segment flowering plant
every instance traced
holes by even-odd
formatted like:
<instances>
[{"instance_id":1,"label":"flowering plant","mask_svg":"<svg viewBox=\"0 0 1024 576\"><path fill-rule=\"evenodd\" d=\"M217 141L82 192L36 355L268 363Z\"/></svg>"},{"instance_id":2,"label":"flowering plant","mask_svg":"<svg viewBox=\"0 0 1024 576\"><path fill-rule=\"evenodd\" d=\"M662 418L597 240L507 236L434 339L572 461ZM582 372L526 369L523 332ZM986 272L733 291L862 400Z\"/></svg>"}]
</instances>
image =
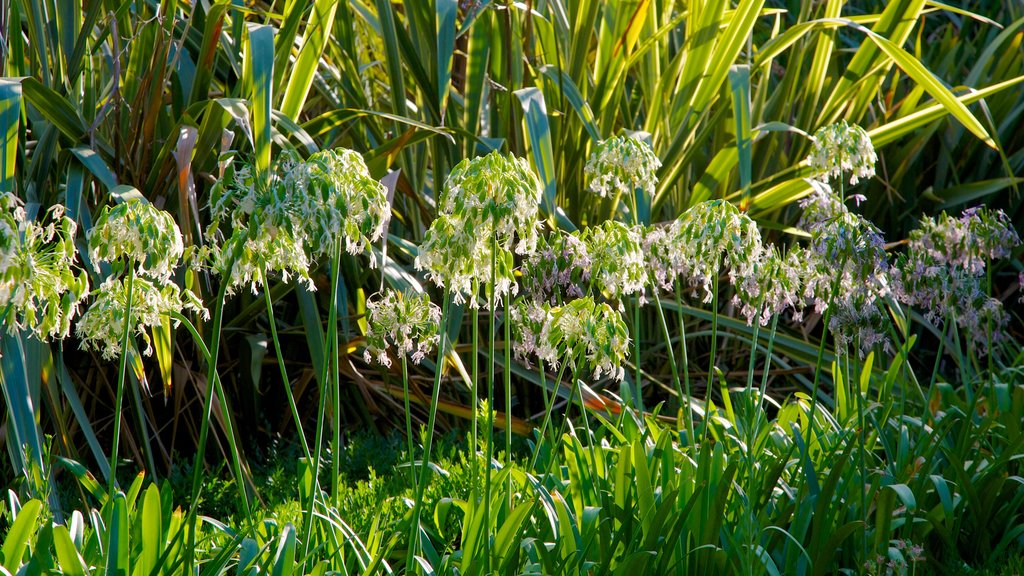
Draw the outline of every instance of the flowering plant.
<instances>
[{"instance_id":1,"label":"flowering plant","mask_svg":"<svg viewBox=\"0 0 1024 576\"><path fill-rule=\"evenodd\" d=\"M877 156L870 138L864 129L859 126L848 124L844 119L836 123L818 129L812 137L813 144L811 152L806 161L810 165L815 178L823 178L825 182L830 178L842 180L844 173L849 173L849 183L854 186L861 179L872 178L875 174L874 166L877 160Z\"/></svg>"},{"instance_id":2,"label":"flowering plant","mask_svg":"<svg viewBox=\"0 0 1024 576\"><path fill-rule=\"evenodd\" d=\"M440 309L430 301L427 294L403 294L389 288L377 299L368 299L367 304L368 329L366 333L366 347L364 351L364 360L369 363L375 358L379 364L390 367L391 363L388 352L393 345L399 355L410 355L414 364L418 364L438 344L441 315Z\"/></svg>"},{"instance_id":3,"label":"flowering plant","mask_svg":"<svg viewBox=\"0 0 1024 576\"><path fill-rule=\"evenodd\" d=\"M658 180L656 173L661 166L661 162L649 144L637 137L624 135L610 138L599 143L597 147L590 157L585 167L585 174L591 177L590 190L604 198L610 193L621 193L630 194L637 189L642 189L653 198Z\"/></svg>"},{"instance_id":4,"label":"flowering plant","mask_svg":"<svg viewBox=\"0 0 1024 576\"><path fill-rule=\"evenodd\" d=\"M56 205L48 211L49 222L44 225L29 219L19 200L13 194L5 193L0 198L0 310L4 311L3 321L8 331L27 330L41 340L67 337L71 322L78 311L81 301L89 291L88 279L84 271L74 269L75 253L74 239L77 229L76 222L64 215L64 206Z\"/></svg>"}]
</instances>

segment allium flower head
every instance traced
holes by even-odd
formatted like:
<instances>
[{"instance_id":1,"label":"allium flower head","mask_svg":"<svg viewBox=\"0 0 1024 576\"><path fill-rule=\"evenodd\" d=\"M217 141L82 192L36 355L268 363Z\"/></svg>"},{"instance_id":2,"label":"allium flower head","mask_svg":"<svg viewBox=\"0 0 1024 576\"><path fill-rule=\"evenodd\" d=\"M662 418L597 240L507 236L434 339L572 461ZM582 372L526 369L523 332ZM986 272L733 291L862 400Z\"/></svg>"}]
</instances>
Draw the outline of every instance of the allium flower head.
<instances>
[{"instance_id":1,"label":"allium flower head","mask_svg":"<svg viewBox=\"0 0 1024 576\"><path fill-rule=\"evenodd\" d=\"M553 367L557 367L558 357L557 343L553 339L551 333L555 320L551 307L546 303L541 303L531 300L517 300L510 310L510 316L513 339L513 351L516 359L522 362L529 368L533 357Z\"/></svg>"},{"instance_id":2,"label":"allium flower head","mask_svg":"<svg viewBox=\"0 0 1024 576\"><path fill-rule=\"evenodd\" d=\"M805 212L798 225L811 233L811 248L827 261L837 265L846 265L858 268L857 277L862 279L875 278L888 270L887 258L881 233L875 225L861 216L848 210L826 184L818 182L811 182L815 192L800 203Z\"/></svg>"},{"instance_id":3,"label":"allium flower head","mask_svg":"<svg viewBox=\"0 0 1024 576\"><path fill-rule=\"evenodd\" d=\"M160 281L168 281L184 252L181 233L173 217L168 213L141 199L130 199L111 207L105 207L88 235L91 259L95 262L135 263L137 274L143 274Z\"/></svg>"},{"instance_id":4,"label":"allium flower head","mask_svg":"<svg viewBox=\"0 0 1024 576\"><path fill-rule=\"evenodd\" d=\"M478 235L478 230L470 220L439 213L425 234L415 261L415 268L426 272L428 279L453 294L455 303L463 303L468 296L470 307L479 307L478 290L481 285L489 289L491 278L492 243L490 237ZM494 260L495 302L499 301L508 294L515 295L519 289L513 274L514 264L512 253L498 244Z\"/></svg>"},{"instance_id":5,"label":"allium flower head","mask_svg":"<svg viewBox=\"0 0 1024 576\"><path fill-rule=\"evenodd\" d=\"M390 214L384 185L371 177L362 156L353 150L339 148L315 153L285 176L284 183L293 195L301 195L301 214L307 225L307 242L314 255L323 255L340 239L344 239L345 250L351 254L360 254L369 243L376 242L383 236ZM375 265L375 259L371 257L371 266Z\"/></svg>"},{"instance_id":6,"label":"allium flower head","mask_svg":"<svg viewBox=\"0 0 1024 576\"><path fill-rule=\"evenodd\" d=\"M131 319L126 318L127 286L123 279L110 277L95 292L96 297L93 303L80 319L76 328L83 350L98 350L105 360L116 359L122 354L121 340L127 322L132 334L143 339L146 345L143 353L148 356L153 352L148 329L163 323L164 319L184 309L190 309L205 315L206 311L196 296L190 290L180 290L172 283L164 283L139 276L132 280Z\"/></svg>"},{"instance_id":7,"label":"allium flower head","mask_svg":"<svg viewBox=\"0 0 1024 576\"><path fill-rule=\"evenodd\" d=\"M766 325L773 315L781 314L787 309L792 309L796 318L800 318L803 310L801 295L801 276L806 256L800 248L791 249L788 255L783 257L773 245L763 249L761 256L754 265L752 274L744 278L735 287L733 302L740 310L741 315L745 317L749 326L755 321L762 325Z\"/></svg>"},{"instance_id":8,"label":"allium flower head","mask_svg":"<svg viewBox=\"0 0 1024 576\"><path fill-rule=\"evenodd\" d=\"M877 344L888 346L885 327L888 318L883 299L890 293L889 274L890 268L881 233L870 221L848 210L826 184L812 181L813 193L800 204L806 212L798 225L811 233L811 248L806 253L807 264L804 270L804 298L814 303L815 310L821 313L832 303L829 327L841 348L853 343L859 344L861 352L865 353Z\"/></svg>"},{"instance_id":9,"label":"allium flower head","mask_svg":"<svg viewBox=\"0 0 1024 576\"><path fill-rule=\"evenodd\" d=\"M610 138L599 143L596 149L591 155L585 167L585 174L591 178L590 190L604 197L618 193L631 194L638 188L642 189L653 198L658 180L656 172L661 167L661 162L651 147L644 141L635 137L622 135Z\"/></svg>"},{"instance_id":10,"label":"allium flower head","mask_svg":"<svg viewBox=\"0 0 1024 576\"><path fill-rule=\"evenodd\" d=\"M936 218L926 218L921 221L919 228L911 232L906 251L898 257L893 273L895 298L906 304L924 309L926 318L935 325L953 317L961 329L968 333L977 350L984 355L991 344L1005 338L1004 330L1009 318L1000 301L987 295L982 283L988 261L1007 256L1021 241L1004 213L983 208L965 210L960 218L954 218L944 213Z\"/></svg>"},{"instance_id":11,"label":"allium flower head","mask_svg":"<svg viewBox=\"0 0 1024 576\"><path fill-rule=\"evenodd\" d=\"M587 246L577 231L570 234L555 233L547 237L541 236L535 251L524 260L521 281L526 291L534 300L554 305L561 302L562 298L571 299L583 297L588 290L591 276L591 261Z\"/></svg>"},{"instance_id":12,"label":"allium flower head","mask_svg":"<svg viewBox=\"0 0 1024 576\"><path fill-rule=\"evenodd\" d=\"M88 280L84 271L74 269L75 253L74 239L77 228L73 220L64 215L64 206L57 205L49 210L49 222L45 225L28 219L18 199L11 193L0 195L0 311L7 310L2 320L8 331L27 330L41 340L66 337L69 333L71 320L77 313L81 301L88 292Z\"/></svg>"},{"instance_id":13,"label":"allium flower head","mask_svg":"<svg viewBox=\"0 0 1024 576\"><path fill-rule=\"evenodd\" d=\"M622 363L628 354L629 336L628 330L620 314L605 303L595 303L591 297L571 301L564 306L552 310L553 320L550 330L550 344L553 348L571 351L567 357L573 362L576 354L581 354L595 381L605 374L621 381L625 373Z\"/></svg>"},{"instance_id":14,"label":"allium flower head","mask_svg":"<svg viewBox=\"0 0 1024 576\"><path fill-rule=\"evenodd\" d=\"M609 220L586 230L584 237L591 263L591 274L598 288L606 294L610 299L619 301L619 308L622 309L622 297L638 293L642 299L648 277L642 245L642 227L628 226L620 222Z\"/></svg>"},{"instance_id":15,"label":"allium flower head","mask_svg":"<svg viewBox=\"0 0 1024 576\"><path fill-rule=\"evenodd\" d=\"M754 275L754 266L761 257L762 245L760 233L755 222L732 203L722 200L711 200L694 205L679 217L671 226L669 235L681 252L670 257L673 262L678 261L682 273L689 278L690 286L703 287L705 303L712 301L712 279L721 272L723 266L728 267L730 280L734 285Z\"/></svg>"},{"instance_id":16,"label":"allium flower head","mask_svg":"<svg viewBox=\"0 0 1024 576\"><path fill-rule=\"evenodd\" d=\"M869 136L860 126L848 124L845 120L818 129L812 138L813 144L811 152L807 158L815 177L842 179L848 172L850 185L858 184L859 180L873 177L875 173L874 166L877 160L877 156Z\"/></svg>"},{"instance_id":17,"label":"allium flower head","mask_svg":"<svg viewBox=\"0 0 1024 576\"><path fill-rule=\"evenodd\" d=\"M284 154L278 161L276 169L264 174L244 165L235 171L231 165L224 177L216 183L211 191L210 208L214 221L206 236L219 246L214 250L213 269L223 275L228 283L227 291L230 295L240 286L249 286L255 295L267 275L278 272L286 282L293 276L311 290L315 288L309 273L312 263L309 253L307 226L311 225L306 210L310 202L307 187L309 170L296 158ZM231 224L227 240L218 241L220 235L219 226L223 222Z\"/></svg>"},{"instance_id":18,"label":"allium flower head","mask_svg":"<svg viewBox=\"0 0 1024 576\"><path fill-rule=\"evenodd\" d=\"M533 250L537 240L538 212L542 189L539 179L524 159L494 151L486 155L461 161L452 169L438 199L439 213L457 217L469 223L476 229L479 236L495 235L500 246L506 250L513 250L519 254L527 254ZM519 242L514 244L515 237Z\"/></svg>"},{"instance_id":19,"label":"allium flower head","mask_svg":"<svg viewBox=\"0 0 1024 576\"><path fill-rule=\"evenodd\" d=\"M364 360L369 364L375 357L379 364L390 367L391 363L388 352L393 345L398 355L410 355L414 364L418 364L439 342L441 314L440 309L430 301L426 294L402 294L392 289L387 289L379 298L367 300L367 313L368 329L366 335L366 347L364 351Z\"/></svg>"}]
</instances>

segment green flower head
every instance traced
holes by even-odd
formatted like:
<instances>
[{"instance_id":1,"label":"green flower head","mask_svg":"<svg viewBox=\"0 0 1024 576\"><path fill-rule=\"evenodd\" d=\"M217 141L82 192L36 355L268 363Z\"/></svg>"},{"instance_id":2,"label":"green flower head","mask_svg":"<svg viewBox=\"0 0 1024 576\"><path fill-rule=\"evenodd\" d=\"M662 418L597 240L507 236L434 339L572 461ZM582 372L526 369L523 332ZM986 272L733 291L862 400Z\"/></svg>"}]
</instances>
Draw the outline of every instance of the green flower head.
<instances>
[{"instance_id":1,"label":"green flower head","mask_svg":"<svg viewBox=\"0 0 1024 576\"><path fill-rule=\"evenodd\" d=\"M633 136L616 136L599 143L596 149L591 155L585 167L585 174L591 178L590 190L604 197L618 193L631 194L638 188L643 190L653 198L658 181L657 171L662 164L654 151L645 141Z\"/></svg>"},{"instance_id":2,"label":"green flower head","mask_svg":"<svg viewBox=\"0 0 1024 576\"><path fill-rule=\"evenodd\" d=\"M437 345L439 338L441 315L440 309L430 301L427 294L403 294L388 288L379 298L367 300L367 313L368 329L366 335L366 347L364 351L364 359L368 364L375 358L381 365L390 366L391 362L388 352L393 345L399 355L411 355L412 362L417 364Z\"/></svg>"},{"instance_id":3,"label":"green flower head","mask_svg":"<svg viewBox=\"0 0 1024 576\"><path fill-rule=\"evenodd\" d=\"M571 301L564 306L552 310L552 325L549 332L549 347L574 352L567 355L571 362L577 354L582 354L583 360L589 369L594 380L600 379L604 374L621 381L625 373L622 363L628 355L629 335L627 327L620 314L605 303L596 303L591 297Z\"/></svg>"},{"instance_id":4,"label":"green flower head","mask_svg":"<svg viewBox=\"0 0 1024 576\"><path fill-rule=\"evenodd\" d=\"M126 308L128 300L127 285L122 279L110 277L97 289L95 301L82 316L77 325L76 332L81 339L81 345L84 350L99 351L105 360L117 359L122 353L121 340L126 324L134 335L142 338L146 346L142 352L147 356L153 352L148 330L162 323L174 313L189 309L208 316L201 302L190 290L180 290L175 284L155 282L140 276L132 280L131 317L127 319Z\"/></svg>"},{"instance_id":5,"label":"green flower head","mask_svg":"<svg viewBox=\"0 0 1024 576\"><path fill-rule=\"evenodd\" d=\"M91 257L94 262L134 263L138 274L144 274L161 281L167 281L177 266L184 252L181 233L171 214L140 198L127 200L112 207L108 206L104 208L88 236Z\"/></svg>"},{"instance_id":6,"label":"green flower head","mask_svg":"<svg viewBox=\"0 0 1024 576\"><path fill-rule=\"evenodd\" d=\"M643 303L643 294L648 281L648 273L642 245L642 227L629 226L617 221L606 221L597 226L587 229L584 238L591 264L591 276L596 284L610 299L619 300L619 308L622 309L622 297L638 293Z\"/></svg>"},{"instance_id":7,"label":"green flower head","mask_svg":"<svg viewBox=\"0 0 1024 576\"><path fill-rule=\"evenodd\" d=\"M9 332L25 329L41 340L66 337L70 330L70 324L88 290L88 279L83 270L73 268L76 253L74 242L77 226L73 220L64 215L64 206L56 205L48 211L49 222L45 224L29 220L19 201L13 194L8 193L0 196L0 311L4 311L3 322Z\"/></svg>"},{"instance_id":8,"label":"green flower head","mask_svg":"<svg viewBox=\"0 0 1024 576\"><path fill-rule=\"evenodd\" d=\"M877 160L877 156L870 138L865 130L859 126L848 124L844 119L836 123L818 129L813 136L813 147L807 159L816 179L820 177L842 179L844 174L849 174L850 185L858 184L859 180L873 177L875 173L874 167Z\"/></svg>"},{"instance_id":9,"label":"green flower head","mask_svg":"<svg viewBox=\"0 0 1024 576\"><path fill-rule=\"evenodd\" d=\"M307 225L308 243L316 254L324 254L339 239L343 239L346 251L353 255L363 252L368 244L378 241L383 236L390 214L384 185L371 177L362 156L353 150L338 148L315 153L305 163L298 166L284 179L293 194L304 191L301 197L305 199L301 211ZM375 259L371 257L371 266L375 266Z\"/></svg>"},{"instance_id":10,"label":"green flower head","mask_svg":"<svg viewBox=\"0 0 1024 576\"><path fill-rule=\"evenodd\" d=\"M537 241L538 211L542 188L540 181L524 159L494 151L486 155L461 161L452 170L438 198L438 213L460 218L472 224L479 236L488 237L493 233L502 248L524 255L532 252Z\"/></svg>"}]
</instances>

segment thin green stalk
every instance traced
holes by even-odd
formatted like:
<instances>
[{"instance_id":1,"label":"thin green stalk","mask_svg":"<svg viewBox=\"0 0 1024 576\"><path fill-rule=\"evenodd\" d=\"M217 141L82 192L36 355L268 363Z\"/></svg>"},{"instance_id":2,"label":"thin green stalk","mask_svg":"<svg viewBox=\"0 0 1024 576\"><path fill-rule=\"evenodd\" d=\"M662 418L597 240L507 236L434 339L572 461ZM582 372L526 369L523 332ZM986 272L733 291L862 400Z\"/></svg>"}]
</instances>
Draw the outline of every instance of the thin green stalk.
<instances>
[{"instance_id":1,"label":"thin green stalk","mask_svg":"<svg viewBox=\"0 0 1024 576\"><path fill-rule=\"evenodd\" d=\"M642 393L642 370L641 353L640 330L640 295L638 294L634 306L633 322L634 360L635 365L634 394L635 407L643 414L644 408ZM629 195L631 202L631 212L633 216L633 221L635 226L639 226L639 219L637 208L636 190L633 190Z\"/></svg>"},{"instance_id":2,"label":"thin green stalk","mask_svg":"<svg viewBox=\"0 0 1024 576\"><path fill-rule=\"evenodd\" d=\"M705 402L704 427L702 443L706 443L710 432L711 424L711 402L712 386L714 377L715 359L717 345L718 315L719 270L720 262L720 257L713 268L714 272L712 279L713 286L712 301L712 323L711 344L709 358L709 366L707 374L707 384Z\"/></svg>"},{"instance_id":3,"label":"thin green stalk","mask_svg":"<svg viewBox=\"0 0 1024 576\"><path fill-rule=\"evenodd\" d=\"M259 283L264 287L263 292L273 341L281 378L292 415L304 454L307 461L311 460L311 455L301 422L285 363L276 325L276 321L270 294L270 290L263 273L259 271L258 276Z\"/></svg>"},{"instance_id":4,"label":"thin green stalk","mask_svg":"<svg viewBox=\"0 0 1024 576\"><path fill-rule=\"evenodd\" d=\"M330 393L330 383L335 380L330 376L332 365L337 373L337 309L336 302L338 267L340 263L340 243L336 243L332 250L332 262L335 266L332 272L332 287L328 315L328 328L324 344L327 350L321 366L320 379L320 394L317 417L315 442L313 454L314 458L309 462L313 472L313 483L305 513L303 535L305 557L309 558L309 552L317 493L320 491L319 476L323 445L324 427L326 419L327 398ZM339 485L332 469L332 494L337 498ZM333 455L334 466L340 466L340 453L336 451ZM336 419L340 420L340 410L335 410ZM340 436L340 421L335 429ZM340 467L337 474L340 475ZM340 448L340 437L338 444Z\"/></svg>"},{"instance_id":5,"label":"thin green stalk","mask_svg":"<svg viewBox=\"0 0 1024 576\"><path fill-rule=\"evenodd\" d=\"M685 411L688 436L687 441L689 446L693 446L696 439L693 424L693 416L691 403L692 397L688 366L688 354L686 346L686 328L682 310L681 295L682 289L677 277L674 282L675 286L675 297L680 334L680 347L682 363L683 382L684 386L686 407Z\"/></svg>"},{"instance_id":6,"label":"thin green stalk","mask_svg":"<svg viewBox=\"0 0 1024 576\"><path fill-rule=\"evenodd\" d=\"M682 411L682 404L684 397L678 368L676 363L674 346L672 344L671 337L667 322L662 306L658 290L654 288L653 292L658 315L669 356L669 364L677 394L678 394L680 405L680 411Z\"/></svg>"},{"instance_id":7,"label":"thin green stalk","mask_svg":"<svg viewBox=\"0 0 1024 576\"><path fill-rule=\"evenodd\" d=\"M408 362L405 354L401 354L401 359L405 414L408 458L409 458L409 470L411 486L418 493L415 470L415 460L410 399L410 394L408 372ZM410 525L409 544L410 549L406 557L406 573L412 574L414 560L414 549L413 545L418 527L418 519ZM422 466L426 466L426 461L424 461Z\"/></svg>"},{"instance_id":8,"label":"thin green stalk","mask_svg":"<svg viewBox=\"0 0 1024 576\"><path fill-rule=\"evenodd\" d=\"M471 448L472 457L470 461L471 494L476 494L476 489L478 485L478 462L479 440L478 431L479 381L480 377L479 368L479 307L474 305L471 309L472 339L472 350L471 367L472 375L470 384L471 406ZM473 280L473 299L479 292L479 281Z\"/></svg>"},{"instance_id":9,"label":"thin green stalk","mask_svg":"<svg viewBox=\"0 0 1024 576\"><path fill-rule=\"evenodd\" d=\"M330 361L333 365L331 372L333 412L332 461L332 488L333 502L336 507L340 505L340 488L341 418L339 346L338 329L337 330L338 308L337 295L340 272L341 246L339 240L333 248L332 257L330 307L331 313L329 320L327 338L330 343Z\"/></svg>"},{"instance_id":10,"label":"thin green stalk","mask_svg":"<svg viewBox=\"0 0 1024 576\"><path fill-rule=\"evenodd\" d=\"M135 273L134 269L135 263L133 259L128 262L127 270L128 276L126 292L126 299L124 321L124 328L122 332L121 347L121 356L119 362L114 419L113 442L110 465L110 474L108 482L108 498L112 500L117 483L116 476L121 425L122 409L127 362L129 338L133 324L132 319L132 303Z\"/></svg>"},{"instance_id":11,"label":"thin green stalk","mask_svg":"<svg viewBox=\"0 0 1024 576\"><path fill-rule=\"evenodd\" d=\"M566 408L566 412L560 425L559 430L555 438L556 442L566 433L567 425L569 421L569 410L571 407L572 399L576 393L576 389L579 379L580 363L582 352L575 349L569 351L570 355L567 358L567 363L572 363L574 367L572 373L572 388L570 392L569 402ZM557 461L557 457L552 457L548 466L547 475L553 474L554 465Z\"/></svg>"},{"instance_id":12,"label":"thin green stalk","mask_svg":"<svg viewBox=\"0 0 1024 576\"><path fill-rule=\"evenodd\" d=\"M218 377L216 368L220 344L223 309L228 283L226 275L222 275L221 282L212 318L211 343L206 350L207 374L207 387L200 430L200 436L194 460L191 496L191 502L186 519L185 526L189 533L186 549L186 560L187 573L191 574L195 571L194 561L196 529L195 522L202 477L201 473L205 459L205 449L208 438L214 392L213 380ZM198 333L194 331L193 335L197 343L202 347L205 343Z\"/></svg>"},{"instance_id":13,"label":"thin green stalk","mask_svg":"<svg viewBox=\"0 0 1024 576\"><path fill-rule=\"evenodd\" d=\"M745 401L744 412L746 431L746 449L745 458L747 466L746 511L748 536L749 538L746 557L745 561L748 575L753 576L753 556L756 539L754 534L756 523L754 515L754 504L751 500L754 483L754 462L755 420L760 408L760 396L756 403L752 397L755 362L760 325L760 318L754 318L746 387L744 394ZM758 303L757 311L761 309L764 304L762 297ZM770 356L766 361L765 374L767 372Z\"/></svg>"},{"instance_id":14,"label":"thin green stalk","mask_svg":"<svg viewBox=\"0 0 1024 576\"><path fill-rule=\"evenodd\" d=\"M504 364L503 375L505 398L505 442L506 456L505 461L506 467L511 468L512 462L512 428L511 365L511 341L509 307L510 296L506 295L504 299L504 314L503 318L504 340ZM512 474L506 474L506 511L510 512L512 508Z\"/></svg>"},{"instance_id":15,"label":"thin green stalk","mask_svg":"<svg viewBox=\"0 0 1024 576\"><path fill-rule=\"evenodd\" d=\"M642 373L640 357L640 340L639 336L640 330L640 306L638 298L634 306L633 322L634 336L634 361L635 365L634 396L635 407L642 413L644 410L641 382Z\"/></svg>"},{"instance_id":16,"label":"thin green stalk","mask_svg":"<svg viewBox=\"0 0 1024 576\"><path fill-rule=\"evenodd\" d=\"M867 534L868 518L866 490L867 486L866 460L865 458L866 434L864 414L864 395L859 382L859 378L854 377L850 369L850 353L845 353L846 381L854 386L856 393L857 414L858 422L858 470L860 478L859 493L861 519L865 526L861 531L861 545L862 559L866 559L868 555L868 538Z\"/></svg>"},{"instance_id":17,"label":"thin green stalk","mask_svg":"<svg viewBox=\"0 0 1024 576\"><path fill-rule=\"evenodd\" d=\"M554 403L557 398L557 393L553 391L549 402L547 397L545 398L546 406L546 410L545 417L542 423L540 438L540 442L534 451L528 470L533 470L536 465L541 449L541 444L544 440L546 431L551 419ZM556 376L555 385L556 391L561 385L564 372L568 362L563 362ZM541 383L546 392L545 379L545 370L541 364ZM557 441L557 436L552 439L552 444Z\"/></svg>"},{"instance_id":18,"label":"thin green stalk","mask_svg":"<svg viewBox=\"0 0 1024 576\"><path fill-rule=\"evenodd\" d=\"M489 361L488 372L487 403L487 421L485 465L484 517L489 522L491 515L490 505L491 499L491 461L493 453L494 401L495 373L495 300L496 272L496 256L497 242L493 231L491 235L490 290L488 296L488 307L490 312L488 357ZM484 552L486 560L486 572L491 573L491 554L489 538L484 538Z\"/></svg>"},{"instance_id":19,"label":"thin green stalk","mask_svg":"<svg viewBox=\"0 0 1024 576\"><path fill-rule=\"evenodd\" d=\"M435 371L433 388L429 410L426 441L423 459L420 469L420 477L416 487L416 498L414 502L413 519L413 530L418 531L425 489L428 482L428 475L437 411L442 370L448 341L447 323L449 308L449 295L445 294L442 304L440 339ZM410 551L412 548L414 539L410 544ZM475 461L475 451L472 457Z\"/></svg>"}]
</instances>

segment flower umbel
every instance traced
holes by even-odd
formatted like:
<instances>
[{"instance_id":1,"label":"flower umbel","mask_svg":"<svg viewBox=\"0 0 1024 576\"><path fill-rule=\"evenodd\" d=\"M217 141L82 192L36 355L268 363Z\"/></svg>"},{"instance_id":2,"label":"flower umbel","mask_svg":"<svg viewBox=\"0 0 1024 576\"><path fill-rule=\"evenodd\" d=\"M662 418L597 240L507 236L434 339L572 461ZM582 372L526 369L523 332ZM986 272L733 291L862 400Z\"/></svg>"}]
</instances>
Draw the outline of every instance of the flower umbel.
<instances>
[{"instance_id":1,"label":"flower umbel","mask_svg":"<svg viewBox=\"0 0 1024 576\"><path fill-rule=\"evenodd\" d=\"M384 186L371 177L361 154L348 149L340 148L316 152L305 163L292 170L285 178L284 184L294 194L300 190L306 191L298 199L301 204L300 213L307 226L307 242L314 255L323 255L339 238L344 240L345 250L351 254L361 253L369 243L378 241L384 234L390 214ZM375 259L371 257L371 266L375 266Z\"/></svg>"},{"instance_id":2,"label":"flower umbel","mask_svg":"<svg viewBox=\"0 0 1024 576\"><path fill-rule=\"evenodd\" d=\"M393 345L398 355L410 355L414 364L418 364L438 344L441 318L441 310L430 301L427 294L403 294L388 288L378 299L368 299L367 304L367 314L368 328L366 335L367 344L364 353L364 359L368 364L375 358L379 364L390 367L391 362L388 352Z\"/></svg>"},{"instance_id":3,"label":"flower umbel","mask_svg":"<svg viewBox=\"0 0 1024 576\"><path fill-rule=\"evenodd\" d=\"M848 124L844 119L836 123L818 129L813 136L813 147L806 161L810 164L815 178L827 178L842 179L845 173L849 173L849 183L854 186L861 179L872 178L875 174L874 166L877 160L877 156L870 138L864 129L859 126Z\"/></svg>"},{"instance_id":4,"label":"flower umbel","mask_svg":"<svg viewBox=\"0 0 1024 576\"><path fill-rule=\"evenodd\" d=\"M591 276L591 260L586 243L581 239L578 231L570 234L555 233L546 237L541 235L536 250L523 261L521 282L526 291L534 300L555 305L563 300L583 297L588 290Z\"/></svg>"},{"instance_id":5,"label":"flower umbel","mask_svg":"<svg viewBox=\"0 0 1024 576\"><path fill-rule=\"evenodd\" d=\"M623 309L622 301L623 297L634 294L639 294L642 302L648 276L642 245L642 228L637 226L628 226L620 222L608 220L586 230L584 239L591 262L591 274L597 286L608 298L619 301L619 310Z\"/></svg>"},{"instance_id":6,"label":"flower umbel","mask_svg":"<svg viewBox=\"0 0 1024 576\"><path fill-rule=\"evenodd\" d=\"M112 207L105 207L88 235L91 259L95 262L113 262L125 264L129 261L134 262L138 274L145 274L164 283L169 279L184 252L180 230L171 215L141 198L125 200Z\"/></svg>"},{"instance_id":7,"label":"flower umbel","mask_svg":"<svg viewBox=\"0 0 1024 576\"><path fill-rule=\"evenodd\" d=\"M536 175L524 159L494 151L486 155L461 161L452 169L438 199L439 214L444 214L462 219L472 224L478 236L487 238L494 234L500 247L521 254L528 254L533 250L537 240L538 213L542 187Z\"/></svg>"},{"instance_id":8,"label":"flower umbel","mask_svg":"<svg viewBox=\"0 0 1024 576\"><path fill-rule=\"evenodd\" d=\"M44 341L50 338L62 338L68 335L73 317L77 315L80 303L88 292L88 279L84 271L74 269L76 222L64 215L64 206L56 205L49 210L49 222L45 225L28 219L18 199L11 193L0 195L0 291L0 311L7 310L2 320L9 332L24 329Z\"/></svg>"},{"instance_id":9,"label":"flower umbel","mask_svg":"<svg viewBox=\"0 0 1024 576\"><path fill-rule=\"evenodd\" d=\"M146 346L142 353L149 356L153 351L148 329L163 323L163 319L186 308L207 315L200 300L190 290L180 290L172 283L161 284L141 276L133 279L131 305L131 320L126 320L127 284L120 278L109 278L98 288L94 302L82 316L75 331L82 341L82 349L99 351L105 360L116 359L122 354L121 340L127 321L132 334L143 339Z\"/></svg>"},{"instance_id":10,"label":"flower umbel","mask_svg":"<svg viewBox=\"0 0 1024 576\"><path fill-rule=\"evenodd\" d=\"M656 173L662 163L648 143L636 137L622 135L602 141L591 155L585 167L585 174L591 177L590 190L603 197L616 193L631 194L638 188L643 190L653 198L658 180Z\"/></svg>"},{"instance_id":11,"label":"flower umbel","mask_svg":"<svg viewBox=\"0 0 1024 576\"><path fill-rule=\"evenodd\" d=\"M935 325L952 318L967 333L980 353L985 354L992 343L1002 340L1009 316L998 299L989 297L982 283L988 261L1008 256L1021 240L1002 211L980 207L965 210L959 219L943 213L935 218L923 218L918 229L911 232L906 252L899 256L893 269L895 295L900 302L925 309L925 318Z\"/></svg>"},{"instance_id":12,"label":"flower umbel","mask_svg":"<svg viewBox=\"0 0 1024 576\"><path fill-rule=\"evenodd\" d=\"M591 376L595 381L605 374L621 381L625 374L622 364L628 354L629 336L628 330L620 314L605 303L596 303L591 297L573 300L564 306L551 310L552 322L549 334L548 348L567 350L570 362L574 362L574 357L580 354L591 372Z\"/></svg>"},{"instance_id":13,"label":"flower umbel","mask_svg":"<svg viewBox=\"0 0 1024 576\"><path fill-rule=\"evenodd\" d=\"M723 267L728 267L730 279L734 285L745 282L754 275L754 267L761 257L762 246L760 233L755 222L732 203L722 200L711 200L694 205L674 222L669 230L670 248L678 251L667 255L668 261L676 264L681 274L688 278L691 286L704 288L704 302L712 301L712 282L714 277L720 274Z\"/></svg>"}]
</instances>

